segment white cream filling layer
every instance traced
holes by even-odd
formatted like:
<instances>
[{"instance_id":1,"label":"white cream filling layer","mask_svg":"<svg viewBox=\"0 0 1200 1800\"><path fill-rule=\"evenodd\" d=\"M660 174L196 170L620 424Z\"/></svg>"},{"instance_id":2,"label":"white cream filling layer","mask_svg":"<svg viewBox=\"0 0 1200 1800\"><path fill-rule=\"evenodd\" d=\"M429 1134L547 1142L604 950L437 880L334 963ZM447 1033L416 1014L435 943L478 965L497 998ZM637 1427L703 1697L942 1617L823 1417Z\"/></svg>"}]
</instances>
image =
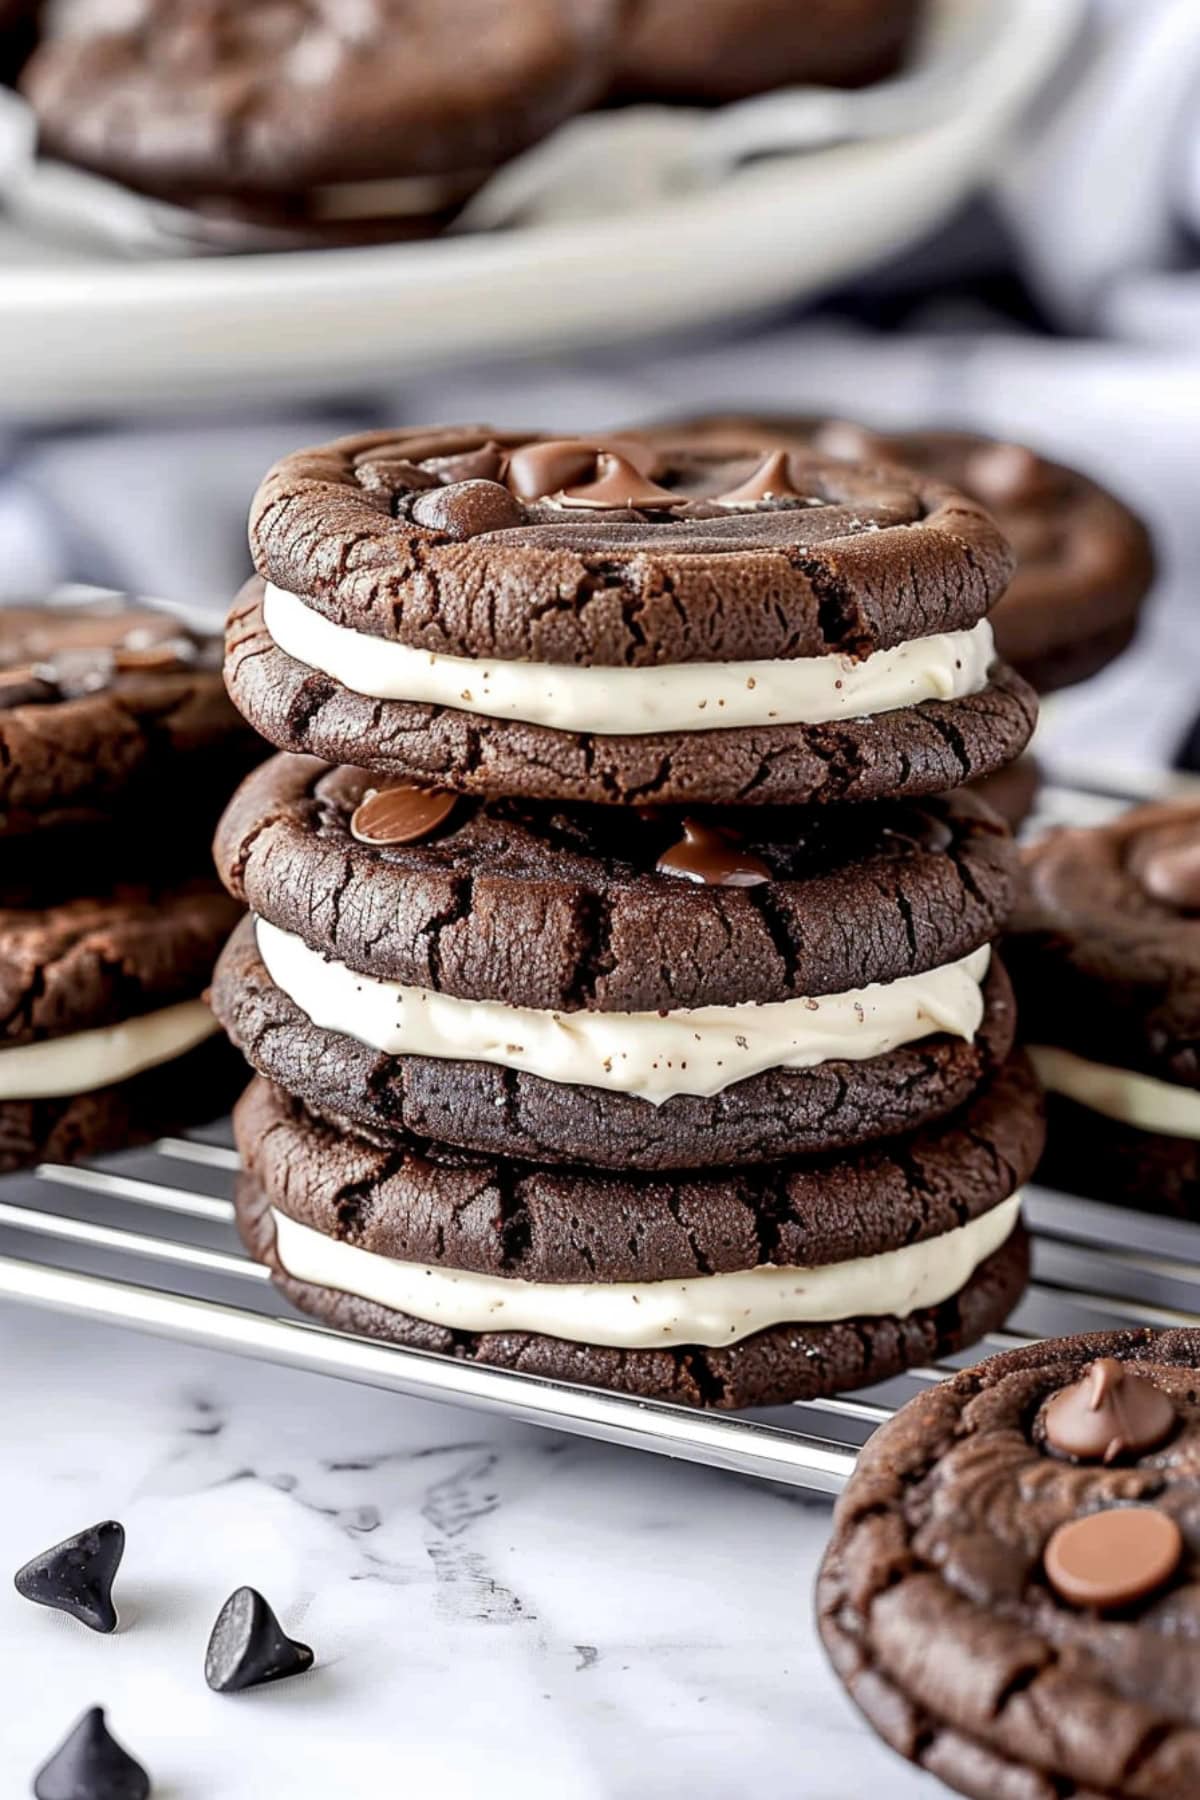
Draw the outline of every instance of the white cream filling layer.
<instances>
[{"instance_id":1,"label":"white cream filling layer","mask_svg":"<svg viewBox=\"0 0 1200 1800\"><path fill-rule=\"evenodd\" d=\"M531 1332L584 1343L632 1349L687 1345L717 1346L732 1343L775 1325L819 1323L851 1318L907 1314L943 1302L961 1289L978 1267L1008 1239L1018 1220L1019 1193L971 1222L935 1238L870 1257L815 1268L760 1266L749 1270L648 1283L551 1284L495 1277L393 1260L328 1237L273 1209L278 1258L284 1270L297 1280L346 1293L453 1330Z\"/></svg>"},{"instance_id":2,"label":"white cream filling layer","mask_svg":"<svg viewBox=\"0 0 1200 1800\"><path fill-rule=\"evenodd\" d=\"M35 1100L85 1093L123 1081L148 1069L181 1056L217 1031L217 1022L203 1000L184 1002L113 1025L0 1050L0 1101Z\"/></svg>"},{"instance_id":3,"label":"white cream filling layer","mask_svg":"<svg viewBox=\"0 0 1200 1800\"><path fill-rule=\"evenodd\" d=\"M382 1053L485 1062L527 1072L557 1083L592 1087L639 1096L657 1105L677 1095L710 1096L765 1069L804 1069L832 1060L862 1061L942 1031L971 1042L983 1017L982 983L991 958L988 945L955 963L928 972L820 998L642 1013L539 1010L458 998L359 973L314 951L298 937L260 919L255 922L259 952L271 979L317 1027L342 1033Z\"/></svg>"},{"instance_id":4,"label":"white cream filling layer","mask_svg":"<svg viewBox=\"0 0 1200 1800\"><path fill-rule=\"evenodd\" d=\"M445 656L357 632L329 621L295 596L268 583L263 604L267 633L285 653L365 697L436 705L573 732L632 735L774 725L817 724L884 713L928 700L952 700L985 688L994 651L991 625L983 619L973 629L921 638L856 660L838 654L793 660L681 664L650 668L583 667Z\"/></svg>"},{"instance_id":5,"label":"white cream filling layer","mask_svg":"<svg viewBox=\"0 0 1200 1800\"><path fill-rule=\"evenodd\" d=\"M1032 1046L1029 1053L1044 1086L1115 1121L1148 1132L1200 1141L1200 1091L1168 1083L1143 1073L1097 1064L1059 1047Z\"/></svg>"}]
</instances>

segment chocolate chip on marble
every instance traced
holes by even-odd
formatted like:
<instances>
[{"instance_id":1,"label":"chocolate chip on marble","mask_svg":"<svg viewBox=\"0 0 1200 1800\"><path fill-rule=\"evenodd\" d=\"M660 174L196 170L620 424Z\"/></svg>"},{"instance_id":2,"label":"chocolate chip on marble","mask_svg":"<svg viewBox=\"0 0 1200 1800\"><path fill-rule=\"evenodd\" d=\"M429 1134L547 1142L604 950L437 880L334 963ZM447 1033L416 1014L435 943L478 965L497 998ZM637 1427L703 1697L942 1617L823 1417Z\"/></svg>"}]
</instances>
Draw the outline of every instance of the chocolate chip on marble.
<instances>
[{"instance_id":1,"label":"chocolate chip on marble","mask_svg":"<svg viewBox=\"0 0 1200 1800\"><path fill-rule=\"evenodd\" d=\"M398 785L370 791L355 809L350 822L351 835L358 841L373 846L401 845L421 841L444 823L456 806L458 796L445 790Z\"/></svg>"},{"instance_id":2,"label":"chocolate chip on marble","mask_svg":"<svg viewBox=\"0 0 1200 1800\"><path fill-rule=\"evenodd\" d=\"M1176 1409L1162 1390L1115 1358L1101 1358L1094 1362L1081 1380L1059 1391L1047 1402L1043 1416L1046 1441L1051 1449L1077 1460L1110 1463L1124 1456L1138 1456L1158 1446L1172 1433L1177 1421Z\"/></svg>"},{"instance_id":3,"label":"chocolate chip on marble","mask_svg":"<svg viewBox=\"0 0 1200 1800\"><path fill-rule=\"evenodd\" d=\"M770 870L762 859L741 847L731 832L687 817L683 822L683 838L659 857L656 866L659 873L685 878L699 884L744 887L756 886L770 880Z\"/></svg>"},{"instance_id":4,"label":"chocolate chip on marble","mask_svg":"<svg viewBox=\"0 0 1200 1800\"><path fill-rule=\"evenodd\" d=\"M455 539L464 540L489 532L513 528L525 523L525 513L519 501L502 484L490 479L470 479L423 492L411 503L410 516L414 522L429 529L443 532Z\"/></svg>"},{"instance_id":5,"label":"chocolate chip on marble","mask_svg":"<svg viewBox=\"0 0 1200 1800\"><path fill-rule=\"evenodd\" d=\"M36 1800L147 1800L152 1788L147 1773L108 1732L103 1709L95 1706L85 1713L53 1756L43 1765L34 1778L33 1790Z\"/></svg>"},{"instance_id":6,"label":"chocolate chip on marble","mask_svg":"<svg viewBox=\"0 0 1200 1800\"><path fill-rule=\"evenodd\" d=\"M1179 1527L1171 1516L1150 1506L1134 1505L1095 1512L1059 1525L1049 1540L1044 1555L1045 1574L1053 1590L1071 1605L1101 1611L1120 1610L1150 1596L1172 1578L1183 1553L1183 1540Z\"/></svg>"},{"instance_id":7,"label":"chocolate chip on marble","mask_svg":"<svg viewBox=\"0 0 1200 1800\"><path fill-rule=\"evenodd\" d=\"M116 1629L118 1619L110 1594L125 1548L125 1533L121 1524L110 1519L70 1537L27 1562L14 1576L16 1591L30 1602L69 1614L94 1631L107 1635Z\"/></svg>"},{"instance_id":8,"label":"chocolate chip on marble","mask_svg":"<svg viewBox=\"0 0 1200 1800\"><path fill-rule=\"evenodd\" d=\"M310 1647L288 1637L264 1597L249 1586L236 1590L224 1604L213 1627L205 1658L205 1678L211 1690L222 1693L237 1692L302 1673L313 1666L314 1654Z\"/></svg>"}]
</instances>

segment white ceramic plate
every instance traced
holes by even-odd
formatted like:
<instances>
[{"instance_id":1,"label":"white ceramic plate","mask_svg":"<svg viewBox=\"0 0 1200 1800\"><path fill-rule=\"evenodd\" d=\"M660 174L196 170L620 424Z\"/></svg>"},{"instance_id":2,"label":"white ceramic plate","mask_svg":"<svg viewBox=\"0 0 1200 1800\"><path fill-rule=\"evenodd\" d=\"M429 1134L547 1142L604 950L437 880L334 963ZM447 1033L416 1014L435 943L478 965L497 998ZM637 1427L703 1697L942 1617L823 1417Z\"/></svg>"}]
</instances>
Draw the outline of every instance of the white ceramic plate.
<instances>
[{"instance_id":1,"label":"white ceramic plate","mask_svg":"<svg viewBox=\"0 0 1200 1800\"><path fill-rule=\"evenodd\" d=\"M55 418L296 392L317 393L474 358L541 353L682 327L803 297L890 254L934 225L980 180L1017 113L1056 62L1078 21L1081 0L941 0L942 28L990 19L978 53L931 110L933 122L893 135L748 161L708 186L611 214L371 249L132 260L101 248L51 244L10 223L0 230L0 406L7 417Z\"/></svg>"}]
</instances>

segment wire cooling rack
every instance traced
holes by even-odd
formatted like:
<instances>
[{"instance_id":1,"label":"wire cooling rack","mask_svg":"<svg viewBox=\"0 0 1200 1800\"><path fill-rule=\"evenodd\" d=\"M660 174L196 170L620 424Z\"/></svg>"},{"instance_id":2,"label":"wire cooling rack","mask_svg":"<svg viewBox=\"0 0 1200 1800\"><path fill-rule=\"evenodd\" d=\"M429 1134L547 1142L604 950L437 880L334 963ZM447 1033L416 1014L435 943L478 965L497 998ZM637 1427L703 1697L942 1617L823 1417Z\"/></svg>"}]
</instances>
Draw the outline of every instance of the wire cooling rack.
<instances>
[{"instance_id":1,"label":"wire cooling rack","mask_svg":"<svg viewBox=\"0 0 1200 1800\"><path fill-rule=\"evenodd\" d=\"M275 1291L264 1268L246 1255L234 1230L232 1192L238 1163L227 1123L80 1167L47 1166L0 1184L0 1297L424 1398L480 1407L512 1418L825 1493L836 1493L848 1478L857 1449L875 1426L920 1387L984 1355L1054 1334L1130 1325L1200 1325L1200 1225L1130 1213L1033 1187L1026 1191L1026 1218L1034 1234L1034 1279L1012 1321L951 1364L918 1369L878 1389L736 1416L708 1414L362 1339L297 1317ZM1042 797L1039 822L1098 820L1144 793L1113 786L1050 787Z\"/></svg>"}]
</instances>

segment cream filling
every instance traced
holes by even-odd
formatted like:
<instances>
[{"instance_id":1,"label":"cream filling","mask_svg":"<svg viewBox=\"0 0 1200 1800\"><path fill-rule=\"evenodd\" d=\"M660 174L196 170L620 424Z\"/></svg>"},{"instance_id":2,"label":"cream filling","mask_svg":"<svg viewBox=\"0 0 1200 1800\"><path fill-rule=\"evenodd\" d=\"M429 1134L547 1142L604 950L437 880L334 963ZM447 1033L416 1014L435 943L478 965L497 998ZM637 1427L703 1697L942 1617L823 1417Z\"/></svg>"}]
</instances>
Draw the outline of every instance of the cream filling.
<instances>
[{"instance_id":1,"label":"cream filling","mask_svg":"<svg viewBox=\"0 0 1200 1800\"><path fill-rule=\"evenodd\" d=\"M965 1225L929 1240L872 1256L813 1268L763 1265L747 1270L656 1282L555 1284L489 1276L393 1260L329 1237L273 1209L277 1254L283 1270L297 1280L349 1294L451 1330L531 1332L584 1343L631 1349L686 1345L723 1346L775 1325L817 1323L863 1317L899 1316L942 1303L962 1288L977 1268L1008 1239L1019 1217L1019 1193Z\"/></svg>"},{"instance_id":2,"label":"cream filling","mask_svg":"<svg viewBox=\"0 0 1200 1800\"><path fill-rule=\"evenodd\" d=\"M985 1010L981 985L989 964L991 947L984 946L960 961L912 976L820 998L642 1013L538 1010L455 997L360 973L309 948L301 938L258 918L256 925L259 952L272 980L317 1027L347 1035L386 1055L414 1055L497 1064L561 1083L637 1095L657 1105L677 1095L710 1096L767 1068L803 1069L834 1060L863 1061L942 1031L972 1042Z\"/></svg>"},{"instance_id":3,"label":"cream filling","mask_svg":"<svg viewBox=\"0 0 1200 1800\"><path fill-rule=\"evenodd\" d=\"M1043 1086L1115 1121L1149 1132L1200 1141L1200 1091L1168 1083L1143 1073L1097 1064L1059 1047L1032 1046L1029 1052Z\"/></svg>"},{"instance_id":4,"label":"cream filling","mask_svg":"<svg viewBox=\"0 0 1200 1800\"><path fill-rule=\"evenodd\" d=\"M947 701L979 692L986 686L994 652L992 628L985 618L972 629L920 638L857 660L839 654L788 660L682 664L648 668L581 667L446 656L357 632L331 622L295 596L268 583L264 600L264 618L269 635L285 653L367 698L435 705L572 732L630 735L776 725L813 724L861 718L933 700Z\"/></svg>"},{"instance_id":5,"label":"cream filling","mask_svg":"<svg viewBox=\"0 0 1200 1800\"><path fill-rule=\"evenodd\" d=\"M422 217L436 212L470 195L486 178L488 171L480 170L450 175L385 178L327 184L308 190L305 198L309 216L320 221L351 221L361 219Z\"/></svg>"},{"instance_id":6,"label":"cream filling","mask_svg":"<svg viewBox=\"0 0 1200 1800\"><path fill-rule=\"evenodd\" d=\"M35 1100L85 1093L123 1081L182 1055L218 1031L217 1022L204 1002L197 998L115 1024L0 1050L0 1101Z\"/></svg>"}]
</instances>

